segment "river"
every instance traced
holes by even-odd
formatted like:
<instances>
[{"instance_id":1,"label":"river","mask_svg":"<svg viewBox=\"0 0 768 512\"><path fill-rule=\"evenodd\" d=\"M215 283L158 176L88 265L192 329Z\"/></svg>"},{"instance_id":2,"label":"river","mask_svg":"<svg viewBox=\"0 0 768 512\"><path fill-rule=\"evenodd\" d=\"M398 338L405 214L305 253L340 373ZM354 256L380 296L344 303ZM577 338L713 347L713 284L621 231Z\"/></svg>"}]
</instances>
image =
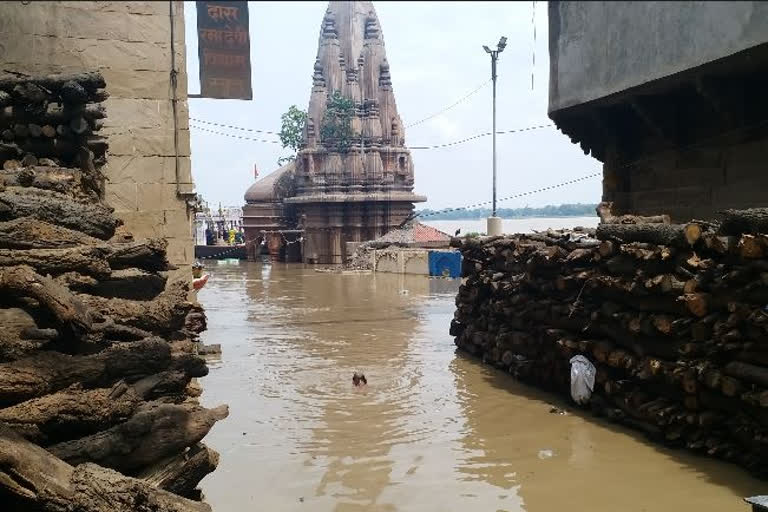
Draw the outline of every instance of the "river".
<instances>
[{"instance_id":1,"label":"river","mask_svg":"<svg viewBox=\"0 0 768 512\"><path fill-rule=\"evenodd\" d=\"M504 233L529 233L533 231L544 231L549 228L557 229L566 228L571 228L579 226L586 227L596 227L599 221L597 216L590 217L579 217L523 218L503 219L502 226ZM461 229L461 233L465 234L473 232L483 233L487 231L487 219L432 220L425 216L422 222L449 234L454 234L457 229Z\"/></svg>"},{"instance_id":2,"label":"river","mask_svg":"<svg viewBox=\"0 0 768 512\"><path fill-rule=\"evenodd\" d=\"M336 512L569 511L747 511L740 498L764 492L766 486L736 466L647 443L642 436L573 410L566 402L515 382L511 377L457 353L448 332L458 282L417 276L327 274L300 265L209 261L206 270L212 278L198 296L208 314L208 331L202 335L205 343L220 343L224 352L202 383L204 405L230 404L230 417L216 424L205 441L221 454L219 469L202 481L203 491L215 512L241 512L258 510ZM358 391L350 383L354 370L364 370L370 385ZM551 403L569 411L566 415L550 414Z\"/></svg>"}]
</instances>

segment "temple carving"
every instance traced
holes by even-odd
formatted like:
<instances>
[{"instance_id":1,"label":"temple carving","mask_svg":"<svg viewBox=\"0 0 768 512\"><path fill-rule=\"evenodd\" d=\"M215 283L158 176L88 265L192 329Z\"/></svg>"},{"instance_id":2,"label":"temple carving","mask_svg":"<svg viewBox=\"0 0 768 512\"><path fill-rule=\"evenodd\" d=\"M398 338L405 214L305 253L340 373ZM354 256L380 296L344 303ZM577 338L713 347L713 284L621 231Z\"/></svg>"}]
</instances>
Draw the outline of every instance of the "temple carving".
<instances>
[{"instance_id":1,"label":"temple carving","mask_svg":"<svg viewBox=\"0 0 768 512\"><path fill-rule=\"evenodd\" d=\"M268 176L254 183L245 194L244 221L247 240L261 240L283 259L297 260L296 251L286 246L301 242L300 259L307 263L341 264L347 256L347 243L375 239L401 224L412 213L415 202L424 202L426 197L413 194L414 172L410 151L405 147L405 131L397 109L381 28L373 4L366 1L331 1L322 21L317 54L313 69L312 86L302 144L295 162L276 171L281 179ZM340 101L348 106L347 127L342 133L328 128L337 118L336 104ZM284 246L278 248L277 233Z\"/></svg>"}]
</instances>

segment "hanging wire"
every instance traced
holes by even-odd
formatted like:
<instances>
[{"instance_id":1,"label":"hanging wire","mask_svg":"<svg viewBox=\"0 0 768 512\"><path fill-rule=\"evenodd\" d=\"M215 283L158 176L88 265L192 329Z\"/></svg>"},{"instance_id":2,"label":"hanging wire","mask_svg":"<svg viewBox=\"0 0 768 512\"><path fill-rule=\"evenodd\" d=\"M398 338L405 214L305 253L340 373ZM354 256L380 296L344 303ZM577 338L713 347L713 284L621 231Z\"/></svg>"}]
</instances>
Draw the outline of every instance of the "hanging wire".
<instances>
[{"instance_id":1,"label":"hanging wire","mask_svg":"<svg viewBox=\"0 0 768 512\"><path fill-rule=\"evenodd\" d=\"M203 124L242 131L265 134L275 135L279 135L279 132L274 132L274 131L254 129L250 128L232 125L214 122L190 117L189 121L192 121Z\"/></svg>"},{"instance_id":2,"label":"hanging wire","mask_svg":"<svg viewBox=\"0 0 768 512\"><path fill-rule=\"evenodd\" d=\"M594 173L553 185L543 187L533 190L512 195L498 199L497 202L501 202L534 194L563 187L593 178L600 176L602 176L602 171ZM415 214L415 218L423 218L439 214L447 213L455 211L466 210L490 204L494 201L488 200L465 206L449 208L423 214L419 213Z\"/></svg>"},{"instance_id":3,"label":"hanging wire","mask_svg":"<svg viewBox=\"0 0 768 512\"><path fill-rule=\"evenodd\" d=\"M766 126L768 126L768 120L764 120L757 123L747 126L725 131L690 144L670 148L623 163L611 168L616 171L628 168L644 162L649 161L664 155L671 151L683 151L706 145L717 139L731 135L745 132ZM516 194L502 198L497 200L497 202L505 201L534 194L541 192L563 187L572 184L603 175L603 170L554 185L544 187L530 191ZM415 214L414 218L422 218L444 213L461 210L465 210L474 208L492 203L492 201L485 201L466 206L449 208L423 214L419 213Z\"/></svg>"},{"instance_id":4,"label":"hanging wire","mask_svg":"<svg viewBox=\"0 0 768 512\"><path fill-rule=\"evenodd\" d=\"M412 123L408 124L403 128L410 128L416 126L436 117L448 111L457 106L472 96L490 83L492 79L488 79L476 88L452 104L424 118Z\"/></svg>"},{"instance_id":5,"label":"hanging wire","mask_svg":"<svg viewBox=\"0 0 768 512\"><path fill-rule=\"evenodd\" d=\"M201 131L232 138L243 140L259 142L266 143L279 144L282 143L278 140L272 140L255 138L251 137L232 134L197 126L191 124L190 127Z\"/></svg>"},{"instance_id":6,"label":"hanging wire","mask_svg":"<svg viewBox=\"0 0 768 512\"><path fill-rule=\"evenodd\" d=\"M452 109L468 99L490 83L490 78L474 89L451 104L422 119L404 126L404 128L408 128L419 125ZM188 120L207 125L236 130L271 135L279 135L279 132L249 128L206 120L197 118L190 117Z\"/></svg>"},{"instance_id":7,"label":"hanging wire","mask_svg":"<svg viewBox=\"0 0 768 512\"><path fill-rule=\"evenodd\" d=\"M429 150L446 148L466 143L467 142L492 135L492 132L484 132L459 140L441 144L434 145L414 146L404 146L403 148L407 150ZM191 124L189 127L202 131L232 138L251 141L276 144L280 144L280 140L274 140L262 139L240 135L232 134L202 127ZM542 129L556 126L552 122L545 124L537 125L516 129L496 131L496 135L501 135L517 133Z\"/></svg>"},{"instance_id":8,"label":"hanging wire","mask_svg":"<svg viewBox=\"0 0 768 512\"><path fill-rule=\"evenodd\" d=\"M459 145L473 140L492 135L493 132L485 132L453 142L435 145L423 146L406 146L406 149L411 150L425 150L440 149ZM537 125L516 129L496 131L497 136L498 135L517 133L542 129L556 126L552 123L546 123L548 124Z\"/></svg>"}]
</instances>

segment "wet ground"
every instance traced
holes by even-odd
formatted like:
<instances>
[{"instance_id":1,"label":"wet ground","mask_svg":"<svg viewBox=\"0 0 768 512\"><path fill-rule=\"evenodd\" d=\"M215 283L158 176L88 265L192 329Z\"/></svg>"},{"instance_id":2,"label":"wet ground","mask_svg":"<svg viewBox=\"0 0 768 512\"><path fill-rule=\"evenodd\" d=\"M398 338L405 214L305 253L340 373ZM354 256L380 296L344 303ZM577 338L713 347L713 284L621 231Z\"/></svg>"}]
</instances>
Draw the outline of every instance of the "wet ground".
<instances>
[{"instance_id":1,"label":"wet ground","mask_svg":"<svg viewBox=\"0 0 768 512\"><path fill-rule=\"evenodd\" d=\"M768 487L735 466L647 443L641 436L572 410L568 403L514 382L509 376L456 353L448 331L458 282L399 275L345 275L321 273L296 265L212 261L205 270L212 276L198 297L207 310L209 329L203 336L205 343L221 343L223 354L203 381L205 405L230 404L230 417L216 425L205 441L221 454L219 469L202 482L204 493L216 512L275 511L470 511L546 512L560 510L597 512L636 511L748 511L741 497L765 493ZM353 389L350 378L355 370L365 372L369 383L366 390ZM551 403L568 411L566 415L550 414Z\"/></svg>"}]
</instances>

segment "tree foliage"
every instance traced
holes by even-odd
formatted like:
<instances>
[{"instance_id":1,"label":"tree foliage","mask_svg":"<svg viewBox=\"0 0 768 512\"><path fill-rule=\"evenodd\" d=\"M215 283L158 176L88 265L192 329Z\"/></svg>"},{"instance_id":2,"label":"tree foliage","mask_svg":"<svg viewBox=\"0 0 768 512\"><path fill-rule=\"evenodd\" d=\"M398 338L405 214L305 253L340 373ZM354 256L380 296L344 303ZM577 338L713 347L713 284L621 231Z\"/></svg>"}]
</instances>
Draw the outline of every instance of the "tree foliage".
<instances>
[{"instance_id":1,"label":"tree foliage","mask_svg":"<svg viewBox=\"0 0 768 512\"><path fill-rule=\"evenodd\" d=\"M328 148L343 152L348 150L356 136L352 129L351 122L355 113L355 105L353 100L343 97L340 91L336 90L330 95L328 99L325 113L322 121L320 134L324 145Z\"/></svg>"},{"instance_id":2,"label":"tree foliage","mask_svg":"<svg viewBox=\"0 0 768 512\"><path fill-rule=\"evenodd\" d=\"M281 128L279 135L283 148L289 148L295 153L287 157L280 157L277 164L281 166L288 162L294 161L296 157L296 153L299 149L301 145L303 137L303 132L307 117L307 112L299 109L295 105L291 105L288 110L281 117Z\"/></svg>"}]
</instances>

